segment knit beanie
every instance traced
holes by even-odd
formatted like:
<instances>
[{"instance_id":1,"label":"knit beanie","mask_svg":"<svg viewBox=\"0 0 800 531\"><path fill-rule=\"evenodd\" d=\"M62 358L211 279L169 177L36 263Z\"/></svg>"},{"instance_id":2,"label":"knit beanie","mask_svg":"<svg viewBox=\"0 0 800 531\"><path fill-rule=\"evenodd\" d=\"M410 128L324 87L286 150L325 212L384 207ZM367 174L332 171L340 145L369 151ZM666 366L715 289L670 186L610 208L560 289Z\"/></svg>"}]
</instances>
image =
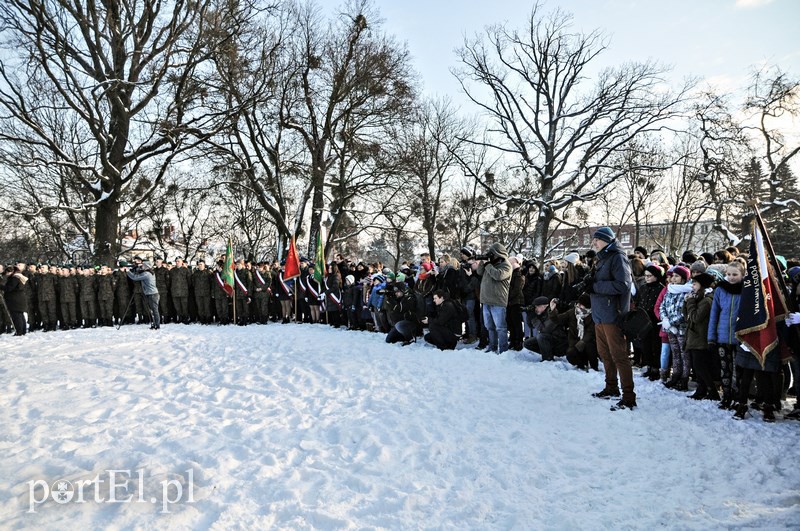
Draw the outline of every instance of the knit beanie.
<instances>
[{"instance_id":1,"label":"knit beanie","mask_svg":"<svg viewBox=\"0 0 800 531\"><path fill-rule=\"evenodd\" d=\"M690 273L689 269L684 266L678 265L671 269L673 275L678 275L682 277L685 281L690 278Z\"/></svg>"},{"instance_id":2,"label":"knit beanie","mask_svg":"<svg viewBox=\"0 0 800 531\"><path fill-rule=\"evenodd\" d=\"M714 276L711 274L703 272L698 274L691 280L700 284L703 289L709 288L716 280Z\"/></svg>"},{"instance_id":3,"label":"knit beanie","mask_svg":"<svg viewBox=\"0 0 800 531\"><path fill-rule=\"evenodd\" d=\"M691 263L690 269L690 273L704 273L707 268L707 263L703 260L697 260Z\"/></svg>"},{"instance_id":4,"label":"knit beanie","mask_svg":"<svg viewBox=\"0 0 800 531\"><path fill-rule=\"evenodd\" d=\"M664 278L664 271L661 266L654 264L646 266L645 271L650 272L659 282L663 282Z\"/></svg>"},{"instance_id":5,"label":"knit beanie","mask_svg":"<svg viewBox=\"0 0 800 531\"><path fill-rule=\"evenodd\" d=\"M575 252L567 254L564 258L564 260L571 264L575 265L579 260L580 258L579 254Z\"/></svg>"},{"instance_id":6,"label":"knit beanie","mask_svg":"<svg viewBox=\"0 0 800 531\"><path fill-rule=\"evenodd\" d=\"M592 237L601 240L605 242L610 243L616 239L615 233L613 231L610 227L601 227L595 231Z\"/></svg>"}]
</instances>

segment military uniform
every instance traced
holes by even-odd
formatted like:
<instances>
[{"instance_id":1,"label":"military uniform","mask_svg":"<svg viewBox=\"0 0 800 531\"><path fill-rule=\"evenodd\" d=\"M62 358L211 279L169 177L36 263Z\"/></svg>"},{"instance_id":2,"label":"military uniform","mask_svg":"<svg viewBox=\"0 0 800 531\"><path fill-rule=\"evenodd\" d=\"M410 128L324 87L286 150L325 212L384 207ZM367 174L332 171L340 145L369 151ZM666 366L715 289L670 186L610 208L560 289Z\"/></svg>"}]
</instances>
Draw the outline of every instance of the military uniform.
<instances>
[{"instance_id":1,"label":"military uniform","mask_svg":"<svg viewBox=\"0 0 800 531\"><path fill-rule=\"evenodd\" d=\"M76 277L72 274L68 272L58 277L57 282L58 298L61 311L61 328L65 330L77 326L77 310L76 305L78 289L78 285Z\"/></svg>"},{"instance_id":2,"label":"military uniform","mask_svg":"<svg viewBox=\"0 0 800 531\"><path fill-rule=\"evenodd\" d=\"M249 300L252 290L252 278L249 271L246 268L234 269L235 303L236 307L234 312L239 325L247 325L249 318L249 311L248 313Z\"/></svg>"},{"instance_id":3,"label":"military uniform","mask_svg":"<svg viewBox=\"0 0 800 531\"><path fill-rule=\"evenodd\" d=\"M79 302L81 314L83 321L83 328L96 327L97 311L97 302L96 279L93 273L86 273L78 277L79 295Z\"/></svg>"},{"instance_id":4,"label":"military uniform","mask_svg":"<svg viewBox=\"0 0 800 531\"><path fill-rule=\"evenodd\" d=\"M230 297L224 289L221 271L217 270L212 276L212 287L211 292L214 300L217 319L220 324L227 324L230 322L229 309Z\"/></svg>"},{"instance_id":5,"label":"military uniform","mask_svg":"<svg viewBox=\"0 0 800 531\"><path fill-rule=\"evenodd\" d=\"M56 284L57 276L49 271L47 272L42 272L37 275L37 300L39 313L43 326L43 331L55 330L58 322Z\"/></svg>"},{"instance_id":6,"label":"military uniform","mask_svg":"<svg viewBox=\"0 0 800 531\"><path fill-rule=\"evenodd\" d=\"M97 291L98 315L100 321L99 326L112 326L113 322L113 312L115 279L110 272L105 274L101 274L96 277Z\"/></svg>"},{"instance_id":7,"label":"military uniform","mask_svg":"<svg viewBox=\"0 0 800 531\"><path fill-rule=\"evenodd\" d=\"M185 266L178 266L169 271L170 290L175 310L175 321L187 323L190 321L189 306L188 302L191 273L189 269Z\"/></svg>"},{"instance_id":8,"label":"military uniform","mask_svg":"<svg viewBox=\"0 0 800 531\"><path fill-rule=\"evenodd\" d=\"M135 322L135 313L130 310L129 305L131 301L131 290L128 278L126 272L120 269L113 272L114 282L114 297L115 305L114 315L118 322ZM127 311L126 315L123 314Z\"/></svg>"},{"instance_id":9,"label":"military uniform","mask_svg":"<svg viewBox=\"0 0 800 531\"><path fill-rule=\"evenodd\" d=\"M27 306L27 318L29 332L41 329L41 320L38 309L38 297L37 293L38 275L34 266L30 266L22 274L27 277L28 281L24 284L23 291L25 295Z\"/></svg>"},{"instance_id":10,"label":"military uniform","mask_svg":"<svg viewBox=\"0 0 800 531\"><path fill-rule=\"evenodd\" d=\"M163 265L154 268L154 273L156 281L156 285L159 295L159 312L162 323L166 323L170 322L171 317L169 299L169 279L170 271Z\"/></svg>"},{"instance_id":11,"label":"military uniform","mask_svg":"<svg viewBox=\"0 0 800 531\"><path fill-rule=\"evenodd\" d=\"M192 273L191 284L198 316L200 323L207 324L211 322L211 302L212 280L211 275L208 269L201 270L197 269Z\"/></svg>"},{"instance_id":12,"label":"military uniform","mask_svg":"<svg viewBox=\"0 0 800 531\"><path fill-rule=\"evenodd\" d=\"M253 283L254 291L253 304L255 317L258 323L265 324L268 322L269 314L269 304L271 281L271 277L268 270L263 270L255 269L253 276Z\"/></svg>"}]
</instances>

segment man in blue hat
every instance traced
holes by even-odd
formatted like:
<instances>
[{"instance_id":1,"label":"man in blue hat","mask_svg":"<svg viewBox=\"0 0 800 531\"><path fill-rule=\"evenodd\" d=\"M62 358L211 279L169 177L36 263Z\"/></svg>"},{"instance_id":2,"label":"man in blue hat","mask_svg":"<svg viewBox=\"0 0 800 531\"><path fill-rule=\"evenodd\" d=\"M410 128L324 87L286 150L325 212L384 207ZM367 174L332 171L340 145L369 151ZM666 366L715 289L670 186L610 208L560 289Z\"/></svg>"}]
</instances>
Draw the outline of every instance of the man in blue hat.
<instances>
[{"instance_id":1,"label":"man in blue hat","mask_svg":"<svg viewBox=\"0 0 800 531\"><path fill-rule=\"evenodd\" d=\"M615 411L621 409L633 409L637 405L631 364L628 355L628 344L619 325L622 316L629 311L632 279L630 263L625 252L619 247L613 230L608 227L600 227L592 236L592 247L596 252L596 265L592 275L586 276L586 291L591 297L592 316L595 326L597 348L604 365L606 386L602 391L592 394L598 398L614 398L620 396L620 383L622 390L621 399L611 409Z\"/></svg>"}]
</instances>

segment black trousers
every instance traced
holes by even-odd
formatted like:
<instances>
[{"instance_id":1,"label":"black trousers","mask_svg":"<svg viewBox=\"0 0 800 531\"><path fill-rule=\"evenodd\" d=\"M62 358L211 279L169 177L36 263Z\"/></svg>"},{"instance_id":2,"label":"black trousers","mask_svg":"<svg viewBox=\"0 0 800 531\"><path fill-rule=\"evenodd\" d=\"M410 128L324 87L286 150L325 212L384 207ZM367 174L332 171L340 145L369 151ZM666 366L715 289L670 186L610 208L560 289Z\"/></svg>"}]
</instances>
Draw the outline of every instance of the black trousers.
<instances>
[{"instance_id":1,"label":"black trousers","mask_svg":"<svg viewBox=\"0 0 800 531\"><path fill-rule=\"evenodd\" d=\"M24 312L11 311L10 313L15 330L17 335L25 335L27 331L27 324Z\"/></svg>"},{"instance_id":2,"label":"black trousers","mask_svg":"<svg viewBox=\"0 0 800 531\"><path fill-rule=\"evenodd\" d=\"M458 337L451 331L443 326L431 325L429 333L424 335L425 341L432 344L441 350L454 350L458 341Z\"/></svg>"}]
</instances>

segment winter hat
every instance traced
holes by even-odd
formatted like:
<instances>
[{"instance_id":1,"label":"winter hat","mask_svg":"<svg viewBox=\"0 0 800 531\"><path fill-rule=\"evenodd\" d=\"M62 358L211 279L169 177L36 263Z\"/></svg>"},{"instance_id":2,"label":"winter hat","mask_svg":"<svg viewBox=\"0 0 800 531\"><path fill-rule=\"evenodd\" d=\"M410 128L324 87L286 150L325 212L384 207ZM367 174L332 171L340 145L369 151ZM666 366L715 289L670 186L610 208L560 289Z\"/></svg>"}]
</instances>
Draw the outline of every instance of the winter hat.
<instances>
[{"instance_id":1,"label":"winter hat","mask_svg":"<svg viewBox=\"0 0 800 531\"><path fill-rule=\"evenodd\" d=\"M474 249L468 246L465 246L460 249L460 253L464 255L468 259L472 257L475 253Z\"/></svg>"},{"instance_id":2,"label":"winter hat","mask_svg":"<svg viewBox=\"0 0 800 531\"><path fill-rule=\"evenodd\" d=\"M584 293L580 295L578 299L578 303L582 305L586 308L591 308L591 298L589 294Z\"/></svg>"},{"instance_id":3,"label":"winter hat","mask_svg":"<svg viewBox=\"0 0 800 531\"><path fill-rule=\"evenodd\" d=\"M391 272L385 273L386 278L390 281L394 281L396 277L395 274L390 271Z\"/></svg>"},{"instance_id":4,"label":"winter hat","mask_svg":"<svg viewBox=\"0 0 800 531\"><path fill-rule=\"evenodd\" d=\"M787 273L790 280L792 282L796 284L800 284L800 266L795 266L791 268L790 268Z\"/></svg>"},{"instance_id":5,"label":"winter hat","mask_svg":"<svg viewBox=\"0 0 800 531\"><path fill-rule=\"evenodd\" d=\"M641 253L643 256L647 257L649 253L648 252L645 248L641 246L638 246L634 248L634 253L637 252Z\"/></svg>"},{"instance_id":6,"label":"winter hat","mask_svg":"<svg viewBox=\"0 0 800 531\"><path fill-rule=\"evenodd\" d=\"M682 277L685 282L690 277L690 273L689 269L684 266L679 265L671 268L671 275L678 275Z\"/></svg>"},{"instance_id":7,"label":"winter hat","mask_svg":"<svg viewBox=\"0 0 800 531\"><path fill-rule=\"evenodd\" d=\"M382 274L387 276L393 273L391 269L385 266L381 272Z\"/></svg>"},{"instance_id":8,"label":"winter hat","mask_svg":"<svg viewBox=\"0 0 800 531\"><path fill-rule=\"evenodd\" d=\"M578 253L573 252L568 254L564 257L564 260L573 265L574 265L579 261L580 257Z\"/></svg>"},{"instance_id":9,"label":"winter hat","mask_svg":"<svg viewBox=\"0 0 800 531\"><path fill-rule=\"evenodd\" d=\"M610 243L616 239L615 233L613 231L610 227L601 227L595 231L592 237L608 243Z\"/></svg>"},{"instance_id":10,"label":"winter hat","mask_svg":"<svg viewBox=\"0 0 800 531\"><path fill-rule=\"evenodd\" d=\"M693 282L697 282L704 289L709 288L716 280L714 275L707 273L703 272L698 274L694 277L692 279Z\"/></svg>"},{"instance_id":11,"label":"winter hat","mask_svg":"<svg viewBox=\"0 0 800 531\"><path fill-rule=\"evenodd\" d=\"M405 274L401 272L396 275L396 281L399 282L405 282L406 278L406 276Z\"/></svg>"},{"instance_id":12,"label":"winter hat","mask_svg":"<svg viewBox=\"0 0 800 531\"><path fill-rule=\"evenodd\" d=\"M346 275L345 280L346 285L351 285L355 283L355 277L352 275Z\"/></svg>"},{"instance_id":13,"label":"winter hat","mask_svg":"<svg viewBox=\"0 0 800 531\"><path fill-rule=\"evenodd\" d=\"M707 263L703 260L697 260L691 263L690 269L690 273L704 273L707 268Z\"/></svg>"},{"instance_id":14,"label":"winter hat","mask_svg":"<svg viewBox=\"0 0 800 531\"><path fill-rule=\"evenodd\" d=\"M534 307L535 306L544 305L548 305L550 301L547 297L543 296L538 296L540 297L535 298L533 302Z\"/></svg>"},{"instance_id":15,"label":"winter hat","mask_svg":"<svg viewBox=\"0 0 800 531\"><path fill-rule=\"evenodd\" d=\"M664 272L663 268L655 264L651 264L645 268L645 271L650 272L659 282L663 282L664 276Z\"/></svg>"},{"instance_id":16,"label":"winter hat","mask_svg":"<svg viewBox=\"0 0 800 531\"><path fill-rule=\"evenodd\" d=\"M550 264L548 267L548 272L553 273L555 273L557 270L555 265L554 264Z\"/></svg>"},{"instance_id":17,"label":"winter hat","mask_svg":"<svg viewBox=\"0 0 800 531\"><path fill-rule=\"evenodd\" d=\"M781 255L775 255L776 260L778 261L781 266L782 270L786 270L787 266L786 258Z\"/></svg>"},{"instance_id":18,"label":"winter hat","mask_svg":"<svg viewBox=\"0 0 800 531\"><path fill-rule=\"evenodd\" d=\"M379 273L377 273L372 275L372 280L378 280L380 284L386 282L386 277L383 275Z\"/></svg>"},{"instance_id":19,"label":"winter hat","mask_svg":"<svg viewBox=\"0 0 800 531\"><path fill-rule=\"evenodd\" d=\"M140 270L144 271L148 271L152 269L152 268L151 264L147 261L143 261L141 265L140 266Z\"/></svg>"},{"instance_id":20,"label":"winter hat","mask_svg":"<svg viewBox=\"0 0 800 531\"><path fill-rule=\"evenodd\" d=\"M689 250L687 250L682 254L681 261L682 261L687 264L692 264L697 261L697 257L693 251Z\"/></svg>"},{"instance_id":21,"label":"winter hat","mask_svg":"<svg viewBox=\"0 0 800 531\"><path fill-rule=\"evenodd\" d=\"M713 265L707 269L705 273L710 275L714 277L715 282L720 282L724 280L725 276L723 272L718 268Z\"/></svg>"}]
</instances>

